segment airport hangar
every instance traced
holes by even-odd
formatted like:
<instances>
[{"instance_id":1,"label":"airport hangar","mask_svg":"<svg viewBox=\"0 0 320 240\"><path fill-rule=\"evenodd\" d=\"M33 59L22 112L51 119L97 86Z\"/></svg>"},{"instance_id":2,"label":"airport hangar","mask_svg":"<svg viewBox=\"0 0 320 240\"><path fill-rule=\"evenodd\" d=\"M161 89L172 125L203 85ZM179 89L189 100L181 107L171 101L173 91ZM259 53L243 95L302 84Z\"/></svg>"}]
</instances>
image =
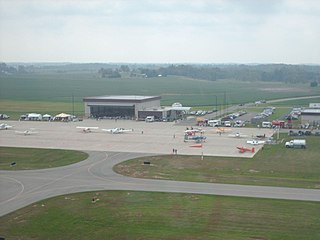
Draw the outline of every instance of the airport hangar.
<instances>
[{"instance_id":1,"label":"airport hangar","mask_svg":"<svg viewBox=\"0 0 320 240\"><path fill-rule=\"evenodd\" d=\"M182 105L176 103L171 106L173 107L161 107L160 104L161 96L148 96L126 95L108 95L104 96L86 97L83 99L85 107L85 117L104 118L119 118L139 120L144 120L148 116L154 116L155 120L163 120L170 121L181 118L183 117L184 113L190 110L190 107L182 107Z\"/></svg>"}]
</instances>

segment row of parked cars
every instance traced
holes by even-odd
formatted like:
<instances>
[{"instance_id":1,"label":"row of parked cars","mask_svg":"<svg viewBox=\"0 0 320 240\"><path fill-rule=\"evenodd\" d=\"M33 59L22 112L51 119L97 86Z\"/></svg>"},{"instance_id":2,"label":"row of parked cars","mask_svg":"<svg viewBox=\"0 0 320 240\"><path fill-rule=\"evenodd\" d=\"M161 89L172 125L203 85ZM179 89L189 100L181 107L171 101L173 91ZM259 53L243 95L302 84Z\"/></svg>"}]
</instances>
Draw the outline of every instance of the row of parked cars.
<instances>
[{"instance_id":1,"label":"row of parked cars","mask_svg":"<svg viewBox=\"0 0 320 240\"><path fill-rule=\"evenodd\" d=\"M290 130L288 133L289 136L312 136L312 135L316 136L320 136L320 131L315 131L315 132L308 130L304 131L302 130L296 131Z\"/></svg>"},{"instance_id":2,"label":"row of parked cars","mask_svg":"<svg viewBox=\"0 0 320 240\"><path fill-rule=\"evenodd\" d=\"M0 114L0 120L5 120L10 118L11 117L5 114Z\"/></svg>"}]
</instances>

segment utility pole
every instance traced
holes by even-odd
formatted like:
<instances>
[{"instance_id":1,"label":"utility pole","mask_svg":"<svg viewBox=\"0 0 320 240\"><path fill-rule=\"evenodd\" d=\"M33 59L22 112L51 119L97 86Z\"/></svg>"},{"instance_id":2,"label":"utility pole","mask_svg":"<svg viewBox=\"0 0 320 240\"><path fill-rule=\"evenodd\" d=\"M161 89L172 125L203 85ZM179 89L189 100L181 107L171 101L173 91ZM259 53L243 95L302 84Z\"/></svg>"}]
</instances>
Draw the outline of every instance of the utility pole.
<instances>
[{"instance_id":1,"label":"utility pole","mask_svg":"<svg viewBox=\"0 0 320 240\"><path fill-rule=\"evenodd\" d=\"M74 117L74 94L72 91L72 114Z\"/></svg>"},{"instance_id":2,"label":"utility pole","mask_svg":"<svg viewBox=\"0 0 320 240\"><path fill-rule=\"evenodd\" d=\"M224 116L226 113L226 91L224 91Z\"/></svg>"}]
</instances>

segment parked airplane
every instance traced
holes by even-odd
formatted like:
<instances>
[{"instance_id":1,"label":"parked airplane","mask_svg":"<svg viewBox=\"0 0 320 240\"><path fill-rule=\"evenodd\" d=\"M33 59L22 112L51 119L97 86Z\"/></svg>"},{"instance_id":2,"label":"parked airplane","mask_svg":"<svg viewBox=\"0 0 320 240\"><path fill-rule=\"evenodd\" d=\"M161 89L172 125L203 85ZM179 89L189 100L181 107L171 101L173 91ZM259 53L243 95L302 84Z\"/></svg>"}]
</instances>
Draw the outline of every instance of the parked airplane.
<instances>
[{"instance_id":1,"label":"parked airplane","mask_svg":"<svg viewBox=\"0 0 320 240\"><path fill-rule=\"evenodd\" d=\"M191 135L195 135L197 133L203 134L205 131L199 128L195 129L188 129L184 131L186 135L191 136Z\"/></svg>"},{"instance_id":2,"label":"parked airplane","mask_svg":"<svg viewBox=\"0 0 320 240\"><path fill-rule=\"evenodd\" d=\"M229 132L233 130L229 128L228 129L224 128L217 128L216 132L220 134L223 133Z\"/></svg>"},{"instance_id":3,"label":"parked airplane","mask_svg":"<svg viewBox=\"0 0 320 240\"><path fill-rule=\"evenodd\" d=\"M29 135L35 134L39 133L31 130L26 130L24 131L14 131L18 134L22 134L26 136Z\"/></svg>"},{"instance_id":4,"label":"parked airplane","mask_svg":"<svg viewBox=\"0 0 320 240\"><path fill-rule=\"evenodd\" d=\"M235 148L239 149L239 151L240 153L251 152L253 153L255 150L254 148L238 147Z\"/></svg>"},{"instance_id":5,"label":"parked airplane","mask_svg":"<svg viewBox=\"0 0 320 240\"><path fill-rule=\"evenodd\" d=\"M266 138L266 135L264 134L262 135L257 135L255 136L259 139L263 139Z\"/></svg>"},{"instance_id":6,"label":"parked airplane","mask_svg":"<svg viewBox=\"0 0 320 240\"><path fill-rule=\"evenodd\" d=\"M118 134L127 132L131 132L134 130L132 129L116 128L112 128L114 129L102 129L102 131L108 132L114 134Z\"/></svg>"},{"instance_id":7,"label":"parked airplane","mask_svg":"<svg viewBox=\"0 0 320 240\"><path fill-rule=\"evenodd\" d=\"M206 139L206 137L204 136L191 136L185 135L185 140L184 138L185 143L187 141L195 141L196 143L200 143L205 141Z\"/></svg>"},{"instance_id":8,"label":"parked airplane","mask_svg":"<svg viewBox=\"0 0 320 240\"><path fill-rule=\"evenodd\" d=\"M259 140L252 139L254 140L249 140L248 139L247 144L256 145L265 144L265 141Z\"/></svg>"},{"instance_id":9,"label":"parked airplane","mask_svg":"<svg viewBox=\"0 0 320 240\"><path fill-rule=\"evenodd\" d=\"M75 128L82 129L83 132L85 133L89 133L92 131L90 130L95 130L99 128L100 127L86 127L78 126Z\"/></svg>"},{"instance_id":10,"label":"parked airplane","mask_svg":"<svg viewBox=\"0 0 320 240\"><path fill-rule=\"evenodd\" d=\"M234 134L230 134L227 136L231 137L240 138L247 137L247 135L244 135L238 132Z\"/></svg>"},{"instance_id":11,"label":"parked airplane","mask_svg":"<svg viewBox=\"0 0 320 240\"><path fill-rule=\"evenodd\" d=\"M7 124L3 123L1 124L0 125L0 130L6 130L11 128L14 127Z\"/></svg>"}]
</instances>

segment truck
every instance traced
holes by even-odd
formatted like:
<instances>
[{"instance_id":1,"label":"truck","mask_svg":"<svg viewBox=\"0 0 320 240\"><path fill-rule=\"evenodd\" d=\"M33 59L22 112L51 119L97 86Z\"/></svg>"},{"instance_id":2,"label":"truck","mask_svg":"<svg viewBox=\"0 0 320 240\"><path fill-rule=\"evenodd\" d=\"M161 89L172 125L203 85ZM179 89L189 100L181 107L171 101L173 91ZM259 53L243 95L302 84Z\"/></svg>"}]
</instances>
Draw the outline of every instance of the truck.
<instances>
[{"instance_id":1,"label":"truck","mask_svg":"<svg viewBox=\"0 0 320 240\"><path fill-rule=\"evenodd\" d=\"M290 140L290 141L285 143L285 147L288 148L306 148L306 140L304 139L293 139L295 140Z\"/></svg>"}]
</instances>

